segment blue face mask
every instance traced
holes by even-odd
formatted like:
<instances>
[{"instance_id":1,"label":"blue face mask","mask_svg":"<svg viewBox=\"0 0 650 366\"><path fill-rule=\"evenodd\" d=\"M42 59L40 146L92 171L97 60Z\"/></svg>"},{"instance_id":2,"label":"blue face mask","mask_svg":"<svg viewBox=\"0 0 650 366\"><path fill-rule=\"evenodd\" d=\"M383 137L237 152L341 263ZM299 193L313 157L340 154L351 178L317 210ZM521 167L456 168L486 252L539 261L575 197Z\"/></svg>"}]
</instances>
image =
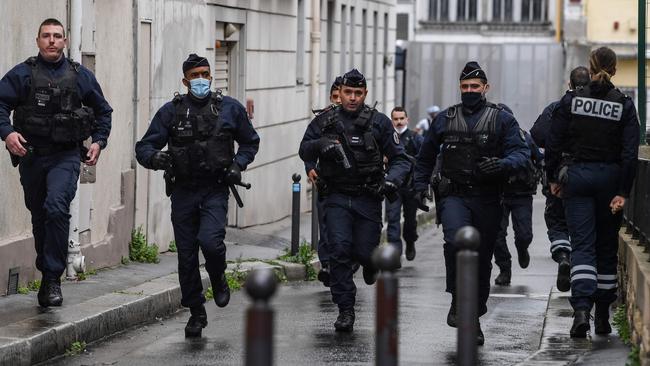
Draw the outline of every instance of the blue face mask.
<instances>
[{"instance_id":1,"label":"blue face mask","mask_svg":"<svg viewBox=\"0 0 650 366\"><path fill-rule=\"evenodd\" d=\"M190 91L195 97L199 98L203 98L207 96L210 90L211 80L202 78L197 78L195 79L189 80L190 86Z\"/></svg>"}]
</instances>

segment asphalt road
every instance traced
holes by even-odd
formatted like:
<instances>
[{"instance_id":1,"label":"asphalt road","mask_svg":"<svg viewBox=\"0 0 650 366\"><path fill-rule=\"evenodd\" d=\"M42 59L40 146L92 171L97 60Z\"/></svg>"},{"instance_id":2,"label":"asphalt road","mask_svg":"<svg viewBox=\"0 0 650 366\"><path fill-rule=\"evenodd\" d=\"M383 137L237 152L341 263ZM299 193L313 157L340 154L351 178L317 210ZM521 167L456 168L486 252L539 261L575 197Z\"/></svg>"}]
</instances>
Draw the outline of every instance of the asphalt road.
<instances>
[{"instance_id":1,"label":"asphalt road","mask_svg":"<svg viewBox=\"0 0 650 366\"><path fill-rule=\"evenodd\" d=\"M355 329L352 334L336 334L332 328L337 314L336 307L331 303L329 291L318 282L287 283L282 285L271 303L276 311L275 326L275 365L366 365L374 363L374 316L375 286L365 286L360 274L355 280L358 286ZM86 353L72 357L63 357L50 361L45 365L243 365L244 333L244 312L249 302L244 292L237 292L228 307L219 310L212 302L207 304L209 323L201 339L185 340L183 329L189 316L188 310L180 311L172 316L147 325L135 328L97 343L88 345ZM487 313L481 320L486 339L485 346L479 348L480 365L513 365L523 360L538 348L549 291L555 280L556 265L550 258L543 217L544 199L540 194L534 201L534 240L531 246L531 266L525 270L518 268L511 233L507 236L514 259L512 285L508 287L493 286ZM401 365L455 365L456 330L447 326L445 322L451 296L444 292L444 261L442 255L442 231L429 224L419 229L421 234L417 246L417 256L414 262L405 262L400 272L399 357ZM498 274L495 266L492 279Z\"/></svg>"}]
</instances>

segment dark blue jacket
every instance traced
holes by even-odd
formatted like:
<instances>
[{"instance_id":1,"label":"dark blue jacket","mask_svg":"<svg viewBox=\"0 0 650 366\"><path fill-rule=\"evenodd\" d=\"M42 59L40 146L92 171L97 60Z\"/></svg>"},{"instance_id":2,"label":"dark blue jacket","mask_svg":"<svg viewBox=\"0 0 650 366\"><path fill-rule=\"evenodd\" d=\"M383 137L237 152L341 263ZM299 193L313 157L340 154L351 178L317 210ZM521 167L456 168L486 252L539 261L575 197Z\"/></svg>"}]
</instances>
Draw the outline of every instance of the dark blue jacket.
<instances>
[{"instance_id":1,"label":"dark blue jacket","mask_svg":"<svg viewBox=\"0 0 650 366\"><path fill-rule=\"evenodd\" d=\"M238 145L238 149L234 160L243 171L252 162L259 148L260 139L253 127L243 106L233 98L224 95L221 105L220 117L223 121L223 128L233 131L233 136ZM152 156L166 146L170 137L169 132L176 115L176 106L170 101L162 106L154 116L147 131L141 140L137 142L135 147L137 160L144 168L153 169L151 162ZM190 108L195 105L197 110L210 101L211 94L201 100L194 98L189 94Z\"/></svg>"},{"instance_id":2,"label":"dark blue jacket","mask_svg":"<svg viewBox=\"0 0 650 366\"><path fill-rule=\"evenodd\" d=\"M626 98L623 107L622 117L620 122L622 127L622 147L620 158L621 174L619 178L619 186L617 194L628 198L636 174L636 170L638 155L639 137L639 122L636 109L631 98ZM550 182L556 182L558 169L562 162L562 153L566 152L569 141L569 128L572 117L571 112L571 106L573 98L576 94L572 91L568 91L560 101L553 114L550 133L548 137L547 146L545 153L545 159L547 176ZM592 90L594 89L592 81Z\"/></svg>"},{"instance_id":3,"label":"dark blue jacket","mask_svg":"<svg viewBox=\"0 0 650 366\"><path fill-rule=\"evenodd\" d=\"M548 135L550 133L552 116L556 108L559 106L560 102L556 101L549 104L538 117L530 131L530 135L531 135L535 143L538 147L545 148L547 143Z\"/></svg>"},{"instance_id":4,"label":"dark blue jacket","mask_svg":"<svg viewBox=\"0 0 650 366\"><path fill-rule=\"evenodd\" d=\"M23 62L11 69L0 81L0 136L4 141L8 135L14 131L9 118L11 112L29 97L31 81L31 66ZM95 125L91 135L93 142L101 141L107 142L111 129L111 115L113 110L104 97L101 88L92 72L83 66L80 66L77 81L78 91L84 105L93 109L95 113ZM45 61L39 54L37 58L37 62L47 67L52 75L57 77L63 74L69 67L69 61L64 57L54 63Z\"/></svg>"},{"instance_id":5,"label":"dark blue jacket","mask_svg":"<svg viewBox=\"0 0 650 366\"><path fill-rule=\"evenodd\" d=\"M390 162L386 179L400 186L409 170L410 163L406 157L403 147L398 144L397 134L393 127L391 120L385 115L376 111L373 115L371 123L374 137L381 151L382 156L386 156ZM317 161L320 153L318 140L322 137L319 119L327 117L323 115L319 115L311 121L300 144L299 155L304 162L307 168L316 161ZM357 119L356 115L343 112L341 112L341 120L345 123L352 123Z\"/></svg>"},{"instance_id":6,"label":"dark blue jacket","mask_svg":"<svg viewBox=\"0 0 650 366\"><path fill-rule=\"evenodd\" d=\"M515 118L511 114L502 110L497 113L496 128L495 134L500 135L498 144L501 148L502 153L501 160L502 168L508 173L525 168L527 159L530 159L530 151L524 139L521 137L519 125ZM415 191L424 191L429 183L443 141L447 125L447 110L443 110L437 115L427 133L418 155L415 170ZM472 113L467 112L464 108L459 109L459 114L461 109L469 129L473 129L478 121L485 107L482 107Z\"/></svg>"}]
</instances>

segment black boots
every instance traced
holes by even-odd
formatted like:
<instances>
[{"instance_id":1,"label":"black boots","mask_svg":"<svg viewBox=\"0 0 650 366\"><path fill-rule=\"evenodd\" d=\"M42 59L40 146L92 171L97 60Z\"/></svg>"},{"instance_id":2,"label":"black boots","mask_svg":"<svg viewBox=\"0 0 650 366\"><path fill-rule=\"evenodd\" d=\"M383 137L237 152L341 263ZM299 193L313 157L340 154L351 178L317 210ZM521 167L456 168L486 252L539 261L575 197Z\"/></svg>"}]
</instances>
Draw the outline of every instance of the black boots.
<instances>
[{"instance_id":1,"label":"black boots","mask_svg":"<svg viewBox=\"0 0 650 366\"><path fill-rule=\"evenodd\" d=\"M354 308L349 308L351 309L339 310L339 314L337 319L334 325L336 331L345 332L352 332L355 319Z\"/></svg>"},{"instance_id":2,"label":"black boots","mask_svg":"<svg viewBox=\"0 0 650 366\"><path fill-rule=\"evenodd\" d=\"M570 279L570 271L571 267L570 262L570 255L567 251L561 250L563 251L559 251L555 258L558 263L558 272L557 276L556 285L559 291L565 292L569 291L571 286Z\"/></svg>"},{"instance_id":3,"label":"black boots","mask_svg":"<svg viewBox=\"0 0 650 366\"><path fill-rule=\"evenodd\" d=\"M207 326L207 316L204 305L202 304L195 307L190 308L191 315L189 319L185 328L185 337L189 338L196 337L201 337L202 329Z\"/></svg>"},{"instance_id":4,"label":"black boots","mask_svg":"<svg viewBox=\"0 0 650 366\"><path fill-rule=\"evenodd\" d=\"M595 313L594 322L595 333L601 335L609 334L613 331L609 322L609 305L596 303L595 309Z\"/></svg>"},{"instance_id":5,"label":"black boots","mask_svg":"<svg viewBox=\"0 0 650 366\"><path fill-rule=\"evenodd\" d=\"M500 273L499 274L495 279L495 284L498 285L502 286L506 286L510 285L511 281L511 269L509 268L503 268L505 269L500 269Z\"/></svg>"},{"instance_id":6,"label":"black boots","mask_svg":"<svg viewBox=\"0 0 650 366\"><path fill-rule=\"evenodd\" d=\"M586 338L586 334L590 329L590 323L589 323L591 316L589 310L576 310L573 315L574 319L573 324L570 330L570 336L573 338Z\"/></svg>"},{"instance_id":7,"label":"black boots","mask_svg":"<svg viewBox=\"0 0 650 366\"><path fill-rule=\"evenodd\" d=\"M447 317L447 322L448 326L456 328L457 327L456 316L456 301L454 297L452 297L452 301L450 307Z\"/></svg>"},{"instance_id":8,"label":"black boots","mask_svg":"<svg viewBox=\"0 0 650 366\"><path fill-rule=\"evenodd\" d=\"M416 254L415 246L413 245L416 243L407 241L406 243L405 256L408 261L412 261L415 258Z\"/></svg>"},{"instance_id":9,"label":"black boots","mask_svg":"<svg viewBox=\"0 0 650 366\"><path fill-rule=\"evenodd\" d=\"M214 300L217 306L222 308L228 305L230 298L230 290L224 273L219 280L212 284L213 286L213 290Z\"/></svg>"},{"instance_id":10,"label":"black boots","mask_svg":"<svg viewBox=\"0 0 650 366\"><path fill-rule=\"evenodd\" d=\"M524 269L528 267L530 262L530 256L527 248L525 248L521 249L517 248L518 258L518 262L521 268Z\"/></svg>"},{"instance_id":11,"label":"black boots","mask_svg":"<svg viewBox=\"0 0 650 366\"><path fill-rule=\"evenodd\" d=\"M60 280L55 280L43 279L37 296L39 305L42 307L57 306L61 306L63 299L60 284Z\"/></svg>"},{"instance_id":12,"label":"black boots","mask_svg":"<svg viewBox=\"0 0 650 366\"><path fill-rule=\"evenodd\" d=\"M363 276L364 280L367 285L372 285L376 282L377 270L373 268L370 266L363 266Z\"/></svg>"}]
</instances>

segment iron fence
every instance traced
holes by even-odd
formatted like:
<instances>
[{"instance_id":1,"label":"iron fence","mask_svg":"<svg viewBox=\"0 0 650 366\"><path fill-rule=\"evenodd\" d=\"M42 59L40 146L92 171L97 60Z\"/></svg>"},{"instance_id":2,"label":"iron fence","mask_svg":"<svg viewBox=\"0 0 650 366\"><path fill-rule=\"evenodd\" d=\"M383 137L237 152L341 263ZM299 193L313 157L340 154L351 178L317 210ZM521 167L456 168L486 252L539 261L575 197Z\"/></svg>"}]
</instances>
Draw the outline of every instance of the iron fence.
<instances>
[{"instance_id":1,"label":"iron fence","mask_svg":"<svg viewBox=\"0 0 650 366\"><path fill-rule=\"evenodd\" d=\"M632 235L632 239L639 240L639 245L644 246L644 252L650 252L650 160L639 159L637 169L636 179L628 201L625 206L624 211L624 223L626 226L626 233Z\"/></svg>"}]
</instances>

